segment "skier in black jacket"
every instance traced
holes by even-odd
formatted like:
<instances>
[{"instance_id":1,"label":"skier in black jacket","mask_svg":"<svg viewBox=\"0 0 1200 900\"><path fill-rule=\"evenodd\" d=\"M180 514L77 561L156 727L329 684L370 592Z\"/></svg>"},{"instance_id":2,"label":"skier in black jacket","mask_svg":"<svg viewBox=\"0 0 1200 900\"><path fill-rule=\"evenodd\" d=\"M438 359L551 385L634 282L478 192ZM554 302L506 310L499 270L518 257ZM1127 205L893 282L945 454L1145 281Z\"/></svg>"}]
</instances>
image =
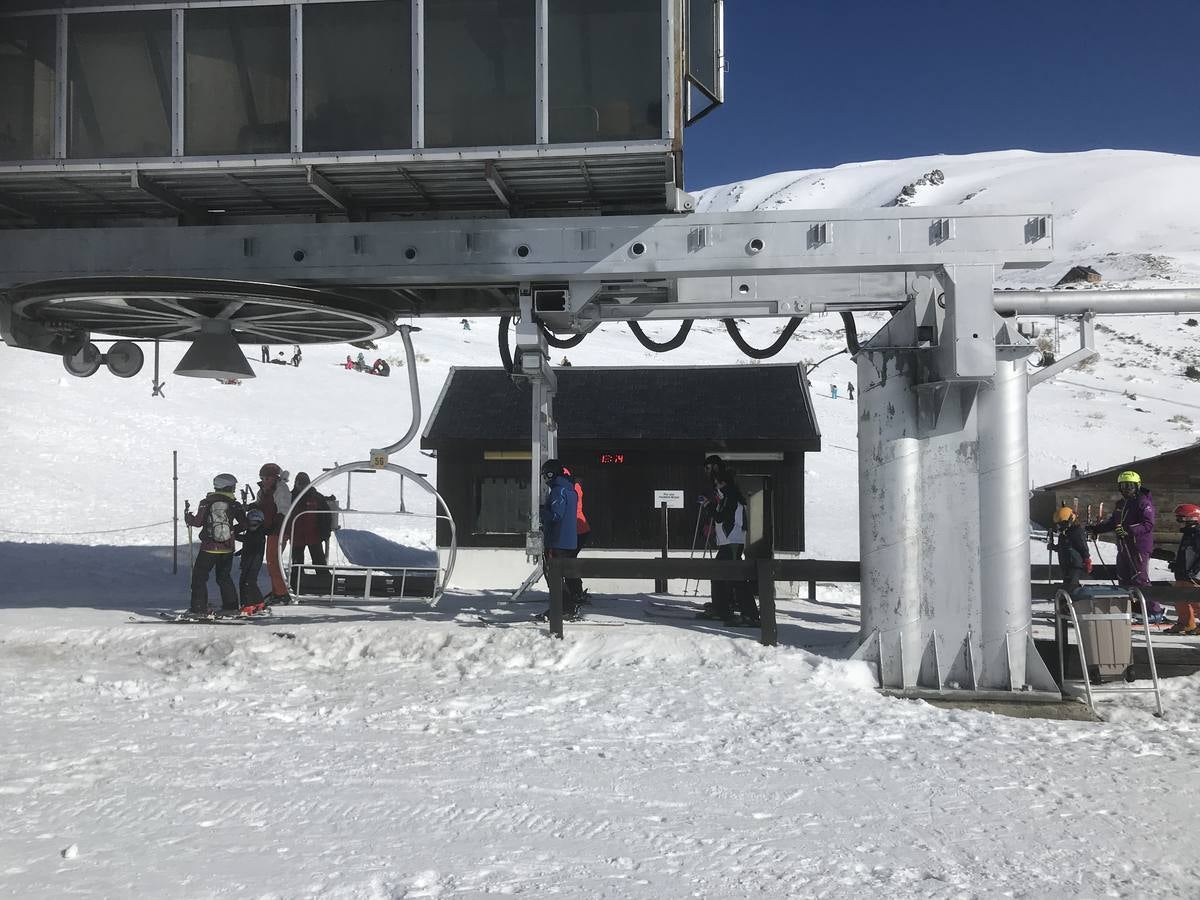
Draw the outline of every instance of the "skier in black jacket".
<instances>
[{"instance_id":1,"label":"skier in black jacket","mask_svg":"<svg viewBox=\"0 0 1200 900\"><path fill-rule=\"evenodd\" d=\"M245 508L245 526L235 535L235 539L243 544L240 553L239 582L238 586L242 611L248 614L261 611L264 605L264 599L258 584L258 577L263 561L267 536L263 512L255 503Z\"/></svg>"},{"instance_id":2,"label":"skier in black jacket","mask_svg":"<svg viewBox=\"0 0 1200 900\"><path fill-rule=\"evenodd\" d=\"M1176 587L1191 590L1200 589L1200 506L1193 504L1181 504L1175 508L1176 521L1181 527L1181 539L1171 567ZM1167 631L1171 634L1200 635L1200 601L1176 602L1177 623Z\"/></svg>"},{"instance_id":3,"label":"skier in black jacket","mask_svg":"<svg viewBox=\"0 0 1200 900\"><path fill-rule=\"evenodd\" d=\"M1056 510L1053 519L1053 527L1048 537L1048 545L1051 550L1057 550L1059 563L1062 574L1062 588L1071 593L1077 592L1083 575L1091 573L1092 565L1087 540L1087 532L1079 522L1072 507L1064 506Z\"/></svg>"}]
</instances>

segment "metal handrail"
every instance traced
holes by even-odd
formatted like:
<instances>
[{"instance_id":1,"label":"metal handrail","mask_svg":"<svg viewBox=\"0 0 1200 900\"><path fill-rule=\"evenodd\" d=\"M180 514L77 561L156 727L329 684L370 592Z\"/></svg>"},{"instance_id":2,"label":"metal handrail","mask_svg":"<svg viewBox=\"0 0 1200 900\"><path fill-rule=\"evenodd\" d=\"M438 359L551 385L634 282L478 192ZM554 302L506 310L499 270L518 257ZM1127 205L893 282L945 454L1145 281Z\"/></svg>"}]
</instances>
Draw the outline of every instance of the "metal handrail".
<instances>
[{"instance_id":1,"label":"metal handrail","mask_svg":"<svg viewBox=\"0 0 1200 900\"><path fill-rule=\"evenodd\" d=\"M1160 718L1164 715L1159 681L1154 656L1145 598L1138 588L1121 589L1130 603L1135 599L1141 603L1143 632L1146 642L1153 687L1149 688L1139 688L1126 686L1105 688L1092 686L1088 671L1086 651L1079 623L1085 621L1121 620L1132 623L1133 617L1128 605L1123 613L1113 614L1077 614L1073 598L1067 590L1061 588L1055 595L1055 634L1059 660L1059 681L1065 692L1067 684L1065 672L1066 635L1061 633L1062 622L1069 618L1076 632L1076 644L1081 666L1081 677L1088 707L1095 715L1094 695L1104 693L1154 693L1156 702L1156 716ZM1065 600L1069 617L1060 612L1059 600Z\"/></svg>"}]
</instances>

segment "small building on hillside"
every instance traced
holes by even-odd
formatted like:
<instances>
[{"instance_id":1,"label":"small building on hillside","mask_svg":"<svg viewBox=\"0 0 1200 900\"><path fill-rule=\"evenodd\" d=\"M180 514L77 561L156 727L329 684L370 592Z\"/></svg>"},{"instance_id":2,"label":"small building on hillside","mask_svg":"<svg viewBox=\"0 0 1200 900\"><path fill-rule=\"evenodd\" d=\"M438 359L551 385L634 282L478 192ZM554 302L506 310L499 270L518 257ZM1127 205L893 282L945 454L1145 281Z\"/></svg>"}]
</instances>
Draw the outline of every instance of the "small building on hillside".
<instances>
[{"instance_id":1,"label":"small building on hillside","mask_svg":"<svg viewBox=\"0 0 1200 900\"><path fill-rule=\"evenodd\" d=\"M1074 266L1056 283L1055 287L1062 287L1077 284L1096 284L1102 282L1102 277L1098 271L1089 266Z\"/></svg>"},{"instance_id":2,"label":"small building on hillside","mask_svg":"<svg viewBox=\"0 0 1200 900\"><path fill-rule=\"evenodd\" d=\"M1138 472L1144 485L1151 491L1156 512L1155 551L1174 552L1179 540L1179 530L1174 518L1174 510L1180 503L1200 503L1200 442L1155 456L1131 461L1036 488L1031 497L1030 517L1037 524L1049 527L1054 509L1066 505L1076 509L1081 521L1092 522L1108 515L1119 498L1116 481L1118 474L1128 469Z\"/></svg>"},{"instance_id":3,"label":"small building on hillside","mask_svg":"<svg viewBox=\"0 0 1200 900\"><path fill-rule=\"evenodd\" d=\"M696 539L699 494L710 489L703 472L704 456L716 452L729 461L747 498L750 531L757 548L793 552L804 550L804 453L820 451L820 438L806 381L799 365L741 365L722 367L597 368L573 366L556 370L558 389L554 404L559 456L584 487L586 513L592 528L589 547L616 550L647 550L661 548L662 520L653 498L656 490L683 490L686 506L668 512L669 547L688 552ZM529 386L515 383L502 368L452 368L422 436L421 447L437 452L437 487L454 517L459 547L522 547L529 522L531 435L531 402ZM440 547L449 543L448 526L437 533Z\"/></svg>"}]
</instances>

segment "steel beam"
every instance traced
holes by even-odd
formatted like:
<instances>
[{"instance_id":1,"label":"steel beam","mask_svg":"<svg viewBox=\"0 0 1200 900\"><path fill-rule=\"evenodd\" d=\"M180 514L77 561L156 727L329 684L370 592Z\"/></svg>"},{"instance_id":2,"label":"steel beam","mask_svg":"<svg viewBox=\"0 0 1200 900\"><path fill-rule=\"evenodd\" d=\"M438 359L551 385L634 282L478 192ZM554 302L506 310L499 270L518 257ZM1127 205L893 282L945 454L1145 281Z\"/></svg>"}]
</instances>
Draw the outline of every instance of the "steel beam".
<instances>
[{"instance_id":1,"label":"steel beam","mask_svg":"<svg viewBox=\"0 0 1200 900\"><path fill-rule=\"evenodd\" d=\"M346 194L332 183L312 166L306 166L306 181L313 190L342 212L349 212L352 202Z\"/></svg>"},{"instance_id":2,"label":"steel beam","mask_svg":"<svg viewBox=\"0 0 1200 900\"><path fill-rule=\"evenodd\" d=\"M754 279L774 275L940 271L946 266L1037 267L1052 260L1051 238L1027 238L1028 209L978 209L967 215L957 208L789 211L647 216L230 225L188 230L123 228L30 230L4 236L10 261L0 269L0 286L47 279L115 274L181 275L289 283L430 286L519 283L523 281L657 281L704 276L732 277L729 290L735 298L781 300L776 314L793 315L808 308L759 290ZM940 243L930 237L932 222L950 215L959 217L956 240ZM828 241L812 241L813 227L824 226ZM695 234L702 229L709 236L698 248ZM257 248L253 257L244 254L247 239Z\"/></svg>"},{"instance_id":3,"label":"steel beam","mask_svg":"<svg viewBox=\"0 0 1200 900\"><path fill-rule=\"evenodd\" d=\"M207 212L184 200L165 188L158 184L138 170L133 170L130 174L130 183L133 188L141 191L154 198L164 205L189 218L202 221L208 219Z\"/></svg>"},{"instance_id":4,"label":"steel beam","mask_svg":"<svg viewBox=\"0 0 1200 900\"><path fill-rule=\"evenodd\" d=\"M485 179L492 190L500 201L506 208L510 208L515 204L514 197L510 189L499 172L494 162L488 160L485 164Z\"/></svg>"}]
</instances>

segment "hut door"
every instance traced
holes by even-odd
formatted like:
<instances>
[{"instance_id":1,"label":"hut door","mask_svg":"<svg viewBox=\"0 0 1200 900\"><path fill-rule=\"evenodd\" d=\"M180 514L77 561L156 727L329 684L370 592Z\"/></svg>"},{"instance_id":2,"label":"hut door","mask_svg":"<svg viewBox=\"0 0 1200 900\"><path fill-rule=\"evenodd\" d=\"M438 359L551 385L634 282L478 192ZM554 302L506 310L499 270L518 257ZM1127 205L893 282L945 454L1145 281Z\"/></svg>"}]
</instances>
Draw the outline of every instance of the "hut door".
<instances>
[{"instance_id":1,"label":"hut door","mask_svg":"<svg viewBox=\"0 0 1200 900\"><path fill-rule=\"evenodd\" d=\"M746 556L750 558L771 558L773 551L773 509L770 477L757 475L739 476L739 482L746 500L747 523L747 542L745 548Z\"/></svg>"}]
</instances>

